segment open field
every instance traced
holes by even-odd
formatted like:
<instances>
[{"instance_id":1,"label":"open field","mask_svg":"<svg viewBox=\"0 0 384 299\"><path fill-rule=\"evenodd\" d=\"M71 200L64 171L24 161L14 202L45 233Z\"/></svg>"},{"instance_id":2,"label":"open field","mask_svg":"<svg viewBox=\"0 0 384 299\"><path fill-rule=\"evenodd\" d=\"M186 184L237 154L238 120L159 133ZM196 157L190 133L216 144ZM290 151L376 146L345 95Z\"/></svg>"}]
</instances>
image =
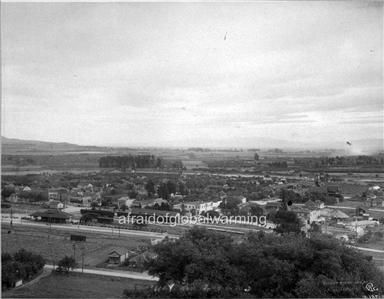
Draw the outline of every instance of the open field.
<instances>
[{"instance_id":1,"label":"open field","mask_svg":"<svg viewBox=\"0 0 384 299\"><path fill-rule=\"evenodd\" d=\"M22 248L42 255L48 264L55 264L59 260L66 255L73 255L75 251L76 260L80 265L82 250L84 251L84 267L93 267L107 259L108 253L117 248L132 249L149 244L149 239L144 237L136 236L122 236L119 238L117 232L114 234L94 233L81 231L81 234L87 237L87 242L77 242L74 249L74 242L70 240L71 231L59 230L47 227L38 227L14 226L12 232L8 233L10 226L2 222L2 229L1 233L2 243L2 252L14 252Z\"/></svg>"},{"instance_id":2,"label":"open field","mask_svg":"<svg viewBox=\"0 0 384 299\"><path fill-rule=\"evenodd\" d=\"M154 282L129 279L127 278L117 278L86 274L79 274L71 273L67 275L63 274L53 274L43 278L34 284L9 291L2 294L2 298L121 298L123 294L123 290L129 288L145 288L154 284Z\"/></svg>"}]
</instances>

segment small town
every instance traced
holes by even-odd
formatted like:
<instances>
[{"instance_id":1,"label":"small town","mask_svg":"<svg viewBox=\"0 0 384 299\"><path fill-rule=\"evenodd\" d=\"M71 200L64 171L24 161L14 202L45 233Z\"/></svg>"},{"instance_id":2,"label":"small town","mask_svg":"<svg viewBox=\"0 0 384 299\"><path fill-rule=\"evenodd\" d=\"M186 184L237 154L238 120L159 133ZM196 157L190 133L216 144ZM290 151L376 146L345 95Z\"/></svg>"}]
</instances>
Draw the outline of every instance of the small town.
<instances>
[{"instance_id":1,"label":"small town","mask_svg":"<svg viewBox=\"0 0 384 299\"><path fill-rule=\"evenodd\" d=\"M249 151L225 152L226 160L178 160L148 155L101 156L97 168L84 172L69 171L59 172L45 171L14 176L15 163L14 156L3 155L3 171L8 168L10 175L2 175L2 251L18 250L21 243L26 250L41 254L47 263L44 268L61 269L60 264L65 257L73 259L74 271L116 271L126 277L144 279L145 284L152 283L158 279L148 273L147 264L158 255L153 247L160 243L175 242L190 229L197 226L208 231L227 235L239 242L251 233L284 234L299 234L308 238L317 234L331 236L342 244L356 249L384 272L384 155L370 157L362 156L345 159L339 158L344 168L364 170L370 173L339 173L340 165L329 163L320 167L303 167L301 158L288 157L292 154L278 151L278 157L270 151ZM113 157L117 160L147 160L155 167L137 167L128 163L107 165L102 162ZM177 217L199 217L204 220L197 223L172 223ZM196 159L202 152L195 149L180 150L176 155L191 155ZM33 157L18 157L19 167L27 168ZM254 223L241 220L251 216L264 217L265 222ZM310 166L322 158L304 158ZM231 217L239 221L226 223L223 217ZM13 142L3 139L4 149ZM132 221L120 222L122 216ZM23 282L9 281L15 285ZM231 156L238 163L231 163ZM242 155L240 162L236 155ZM288 156L282 161L283 154Z\"/></svg>"}]
</instances>

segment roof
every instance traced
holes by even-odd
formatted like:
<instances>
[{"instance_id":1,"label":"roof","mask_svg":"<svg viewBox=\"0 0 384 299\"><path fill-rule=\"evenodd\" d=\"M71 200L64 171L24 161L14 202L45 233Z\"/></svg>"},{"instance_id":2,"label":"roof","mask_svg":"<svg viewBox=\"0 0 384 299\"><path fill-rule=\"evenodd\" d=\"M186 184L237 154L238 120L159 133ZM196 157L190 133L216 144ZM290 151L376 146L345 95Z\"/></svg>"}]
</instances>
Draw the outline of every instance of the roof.
<instances>
[{"instance_id":1,"label":"roof","mask_svg":"<svg viewBox=\"0 0 384 299\"><path fill-rule=\"evenodd\" d=\"M113 251L109 253L108 256L111 257L119 257L123 254L121 254L115 251Z\"/></svg>"},{"instance_id":2,"label":"roof","mask_svg":"<svg viewBox=\"0 0 384 299\"><path fill-rule=\"evenodd\" d=\"M112 257L114 256L119 257L129 252L129 250L123 247L115 247L115 249L108 253L108 256Z\"/></svg>"},{"instance_id":3,"label":"roof","mask_svg":"<svg viewBox=\"0 0 384 299\"><path fill-rule=\"evenodd\" d=\"M345 219L349 218L349 216L345 213L339 210L334 210L334 212L332 214L334 218Z\"/></svg>"},{"instance_id":4,"label":"roof","mask_svg":"<svg viewBox=\"0 0 384 299\"><path fill-rule=\"evenodd\" d=\"M321 216L329 217L332 218L345 219L349 218L349 216L343 212L339 210L331 209L327 208L322 210L321 211Z\"/></svg>"},{"instance_id":5,"label":"roof","mask_svg":"<svg viewBox=\"0 0 384 299\"><path fill-rule=\"evenodd\" d=\"M265 205L275 203L279 203L279 205L282 200L283 199L278 198L265 198L267 199L259 200L253 200L248 202L250 203L260 205Z\"/></svg>"},{"instance_id":6,"label":"roof","mask_svg":"<svg viewBox=\"0 0 384 299\"><path fill-rule=\"evenodd\" d=\"M49 218L64 219L68 219L72 216L70 214L63 212L59 210L53 209L48 209L50 210L40 211L36 212L31 214L30 216L35 217Z\"/></svg>"},{"instance_id":7,"label":"roof","mask_svg":"<svg viewBox=\"0 0 384 299\"><path fill-rule=\"evenodd\" d=\"M205 202L201 201L186 201L188 202L183 202L184 205L199 205Z\"/></svg>"},{"instance_id":8,"label":"roof","mask_svg":"<svg viewBox=\"0 0 384 299\"><path fill-rule=\"evenodd\" d=\"M48 192L69 192L69 190L63 187L59 187L57 188L50 188L49 187Z\"/></svg>"}]
</instances>

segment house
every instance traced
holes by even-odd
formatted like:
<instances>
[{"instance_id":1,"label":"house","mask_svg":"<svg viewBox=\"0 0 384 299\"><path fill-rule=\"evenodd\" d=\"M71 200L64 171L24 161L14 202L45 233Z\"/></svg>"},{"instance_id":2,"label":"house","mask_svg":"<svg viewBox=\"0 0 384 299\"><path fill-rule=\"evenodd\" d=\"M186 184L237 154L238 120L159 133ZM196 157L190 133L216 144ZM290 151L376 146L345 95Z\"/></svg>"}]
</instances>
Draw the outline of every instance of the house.
<instances>
[{"instance_id":1,"label":"house","mask_svg":"<svg viewBox=\"0 0 384 299\"><path fill-rule=\"evenodd\" d=\"M29 192L33 190L29 187L29 186L25 186L22 191L25 192Z\"/></svg>"},{"instance_id":2,"label":"house","mask_svg":"<svg viewBox=\"0 0 384 299\"><path fill-rule=\"evenodd\" d=\"M112 206L112 205L117 207L118 205L118 200L123 197L127 197L127 194L117 194L115 195L103 195L102 200L102 205L105 206Z\"/></svg>"},{"instance_id":3,"label":"house","mask_svg":"<svg viewBox=\"0 0 384 299\"><path fill-rule=\"evenodd\" d=\"M71 215L69 214L56 209L50 209L43 211L39 211L31 214L30 216L34 218L34 220L39 221L54 223L65 223L70 221L71 217Z\"/></svg>"},{"instance_id":4,"label":"house","mask_svg":"<svg viewBox=\"0 0 384 299\"><path fill-rule=\"evenodd\" d=\"M93 185L89 183L87 186L86 185L84 189L89 192L93 192L94 190L94 186Z\"/></svg>"},{"instance_id":5,"label":"house","mask_svg":"<svg viewBox=\"0 0 384 299\"><path fill-rule=\"evenodd\" d=\"M258 200L249 201L249 203L255 204L259 206L266 206L268 204L275 203L279 203L277 204L281 205L282 199L278 198L264 198L266 199Z\"/></svg>"},{"instance_id":6,"label":"house","mask_svg":"<svg viewBox=\"0 0 384 299\"><path fill-rule=\"evenodd\" d=\"M348 216L348 215L341 211L336 209L325 208L320 211L320 216L325 218L328 219L337 220L335 221L345 220L351 217Z\"/></svg>"},{"instance_id":7,"label":"house","mask_svg":"<svg viewBox=\"0 0 384 299\"><path fill-rule=\"evenodd\" d=\"M22 285L23 284L23 280L21 279L20 279L16 281L15 284L15 288L16 288Z\"/></svg>"},{"instance_id":8,"label":"house","mask_svg":"<svg viewBox=\"0 0 384 299\"><path fill-rule=\"evenodd\" d=\"M177 204L173 206L174 210L184 211L189 212L194 212L197 214L199 214L203 212L211 211L215 209L220 205L221 201L214 202L212 201L207 202L199 201L194 201L192 202L186 202Z\"/></svg>"},{"instance_id":9,"label":"house","mask_svg":"<svg viewBox=\"0 0 384 299\"><path fill-rule=\"evenodd\" d=\"M107 262L110 264L120 264L122 263L128 258L129 254L128 250L127 250L123 248L119 248L112 251L108 254L108 258Z\"/></svg>"},{"instance_id":10,"label":"house","mask_svg":"<svg viewBox=\"0 0 384 299\"><path fill-rule=\"evenodd\" d=\"M118 208L120 208L121 209L124 205L127 209L128 208L132 207L133 203L137 200L136 199L132 199L127 196L124 196L117 199L117 201Z\"/></svg>"},{"instance_id":11,"label":"house","mask_svg":"<svg viewBox=\"0 0 384 299\"><path fill-rule=\"evenodd\" d=\"M314 222L318 222L319 220L320 214L319 210L311 210L304 206L291 206L290 211L295 212L297 216L302 222L304 225L305 230L309 229L310 225Z\"/></svg>"},{"instance_id":12,"label":"house","mask_svg":"<svg viewBox=\"0 0 384 299\"><path fill-rule=\"evenodd\" d=\"M70 196L69 199L70 202L79 206L88 207L90 207L93 200L92 196Z\"/></svg>"},{"instance_id":13,"label":"house","mask_svg":"<svg viewBox=\"0 0 384 299\"><path fill-rule=\"evenodd\" d=\"M65 188L52 188L48 190L48 200L59 200L63 202L67 200L68 198L69 193L67 189Z\"/></svg>"},{"instance_id":14,"label":"house","mask_svg":"<svg viewBox=\"0 0 384 299\"><path fill-rule=\"evenodd\" d=\"M213 201L212 206L214 210L218 209L220 205L222 202L222 200L217 200L219 201Z\"/></svg>"},{"instance_id":15,"label":"house","mask_svg":"<svg viewBox=\"0 0 384 299\"><path fill-rule=\"evenodd\" d=\"M153 239L151 239L151 245L156 245L164 241L175 241L175 238L170 238L168 235L168 233L165 233L162 237Z\"/></svg>"},{"instance_id":16,"label":"house","mask_svg":"<svg viewBox=\"0 0 384 299\"><path fill-rule=\"evenodd\" d=\"M64 204L61 202L57 200L52 200L48 202L48 205L49 209L62 209L64 208Z\"/></svg>"},{"instance_id":17,"label":"house","mask_svg":"<svg viewBox=\"0 0 384 299\"><path fill-rule=\"evenodd\" d=\"M82 206L85 207L90 207L93 200L91 196L85 196L83 197L82 198Z\"/></svg>"},{"instance_id":18,"label":"house","mask_svg":"<svg viewBox=\"0 0 384 299\"><path fill-rule=\"evenodd\" d=\"M355 212L355 216L364 216L362 215L366 214L366 210L361 207L356 207Z\"/></svg>"},{"instance_id":19,"label":"house","mask_svg":"<svg viewBox=\"0 0 384 299\"><path fill-rule=\"evenodd\" d=\"M304 204L305 206L305 207L311 210L318 209L323 209L324 207L324 203L322 201L318 200L315 201L309 200Z\"/></svg>"},{"instance_id":20,"label":"house","mask_svg":"<svg viewBox=\"0 0 384 299\"><path fill-rule=\"evenodd\" d=\"M155 206L156 204L160 206L163 204L169 204L167 200L160 198L156 198L158 199L154 199L142 200L138 202L140 204L141 208L151 208Z\"/></svg>"},{"instance_id":21,"label":"house","mask_svg":"<svg viewBox=\"0 0 384 299\"><path fill-rule=\"evenodd\" d=\"M247 202L251 205L256 206L261 208L265 211L263 212L268 215L269 213L278 211L281 208L282 204L282 199L278 198L266 198L262 200L256 200Z\"/></svg>"},{"instance_id":22,"label":"house","mask_svg":"<svg viewBox=\"0 0 384 299\"><path fill-rule=\"evenodd\" d=\"M14 203L18 202L19 200L19 198L17 194L16 193L12 193L8 198L8 201Z\"/></svg>"},{"instance_id":23,"label":"house","mask_svg":"<svg viewBox=\"0 0 384 299\"><path fill-rule=\"evenodd\" d=\"M369 195L368 196L365 202L364 201L364 206L369 207L384 207L384 198L383 196Z\"/></svg>"}]
</instances>

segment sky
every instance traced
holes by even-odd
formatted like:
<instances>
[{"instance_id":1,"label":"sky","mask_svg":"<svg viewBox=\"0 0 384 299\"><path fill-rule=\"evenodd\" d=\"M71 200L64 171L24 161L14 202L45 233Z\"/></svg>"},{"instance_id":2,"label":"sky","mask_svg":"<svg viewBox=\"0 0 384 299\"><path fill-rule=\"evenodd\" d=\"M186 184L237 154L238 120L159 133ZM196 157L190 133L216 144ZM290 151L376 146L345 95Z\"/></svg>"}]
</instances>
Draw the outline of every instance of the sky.
<instances>
[{"instance_id":1,"label":"sky","mask_svg":"<svg viewBox=\"0 0 384 299\"><path fill-rule=\"evenodd\" d=\"M2 95L2 135L14 138L76 143L87 145L167 146L227 146L258 147L263 142L284 140L299 144L320 144L330 148L336 142L351 140L383 138L383 4L369 1L337 2L313 1L285 2L281 1L259 2L163 3L2 3L1 15Z\"/></svg>"}]
</instances>

